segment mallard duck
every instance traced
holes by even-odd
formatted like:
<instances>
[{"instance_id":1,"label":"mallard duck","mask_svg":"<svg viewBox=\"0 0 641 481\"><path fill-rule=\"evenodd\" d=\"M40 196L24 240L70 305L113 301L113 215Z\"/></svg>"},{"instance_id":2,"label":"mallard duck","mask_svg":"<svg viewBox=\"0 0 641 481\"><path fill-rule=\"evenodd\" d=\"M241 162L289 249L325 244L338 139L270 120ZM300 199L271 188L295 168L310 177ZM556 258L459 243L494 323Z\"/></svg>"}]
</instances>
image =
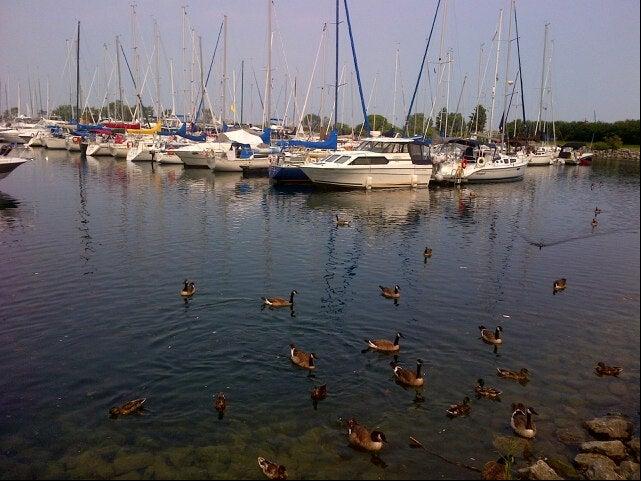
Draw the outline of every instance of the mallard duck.
<instances>
[{"instance_id":1,"label":"mallard duck","mask_svg":"<svg viewBox=\"0 0 641 481\"><path fill-rule=\"evenodd\" d=\"M485 464L481 472L483 480L506 480L511 479L511 477L508 464L514 464L514 458L511 454L506 456L507 457L502 456L495 461L491 461Z\"/></svg>"},{"instance_id":2,"label":"mallard duck","mask_svg":"<svg viewBox=\"0 0 641 481\"><path fill-rule=\"evenodd\" d=\"M524 410L524 406L521 404L519 405L513 405L513 412L511 418L511 426L516 434L522 437L530 439L535 437L536 433L536 427L532 420L532 415L539 415L533 408L529 407Z\"/></svg>"},{"instance_id":3,"label":"mallard duck","mask_svg":"<svg viewBox=\"0 0 641 481\"><path fill-rule=\"evenodd\" d=\"M341 226L343 227L350 226L350 222L349 220L345 218L341 218L337 213L336 216L336 222L337 226Z\"/></svg>"},{"instance_id":4,"label":"mallard duck","mask_svg":"<svg viewBox=\"0 0 641 481\"><path fill-rule=\"evenodd\" d=\"M269 297L271 298L263 297L261 298L264 305L274 308L281 307L289 307L293 306L294 302L294 296L299 293L294 289L290 294L289 300L284 298L276 297Z\"/></svg>"},{"instance_id":5,"label":"mallard duck","mask_svg":"<svg viewBox=\"0 0 641 481\"><path fill-rule=\"evenodd\" d=\"M519 382L525 382L529 381L529 372L526 368L522 368L520 371L512 371L507 369L501 368L497 368L497 376L507 379L515 380Z\"/></svg>"},{"instance_id":6,"label":"mallard duck","mask_svg":"<svg viewBox=\"0 0 641 481\"><path fill-rule=\"evenodd\" d=\"M600 376L619 376L623 369L622 367L612 366L606 366L603 362L599 362L595 368L596 373Z\"/></svg>"},{"instance_id":7,"label":"mallard duck","mask_svg":"<svg viewBox=\"0 0 641 481\"><path fill-rule=\"evenodd\" d=\"M469 397L466 396L462 403L454 404L450 405L446 412L448 417L452 417L465 416L469 415L470 411L471 411L471 407L469 403L470 401Z\"/></svg>"},{"instance_id":8,"label":"mallard duck","mask_svg":"<svg viewBox=\"0 0 641 481\"><path fill-rule=\"evenodd\" d=\"M312 370L316 369L315 362L317 356L313 353L307 353L296 348L294 344L290 344L290 358L294 364L305 369Z\"/></svg>"},{"instance_id":9,"label":"mallard duck","mask_svg":"<svg viewBox=\"0 0 641 481\"><path fill-rule=\"evenodd\" d=\"M401 383L405 385L416 387L424 386L424 379L421 372L423 363L422 359L417 359L417 363L416 372L411 371L404 368L400 366L396 366L393 368L396 379Z\"/></svg>"},{"instance_id":10,"label":"mallard duck","mask_svg":"<svg viewBox=\"0 0 641 481\"><path fill-rule=\"evenodd\" d=\"M224 412L226 408L226 401L224 393L220 392L217 396L215 400L215 408L217 412L218 410L219 415L219 419L222 419Z\"/></svg>"},{"instance_id":11,"label":"mallard duck","mask_svg":"<svg viewBox=\"0 0 641 481\"><path fill-rule=\"evenodd\" d=\"M598 206L596 206L594 211L595 215L595 216L603 212L602 209L598 208Z\"/></svg>"},{"instance_id":12,"label":"mallard duck","mask_svg":"<svg viewBox=\"0 0 641 481\"><path fill-rule=\"evenodd\" d=\"M398 352L400 348L399 343L399 339L404 336L399 332L397 332L394 342L392 342L386 339L381 339L375 340L365 339L365 341L371 349L381 352L391 353L392 352Z\"/></svg>"},{"instance_id":13,"label":"mallard duck","mask_svg":"<svg viewBox=\"0 0 641 481\"><path fill-rule=\"evenodd\" d=\"M484 342L495 345L502 344L502 340L500 336L503 330L501 326L497 326L494 332L486 328L485 326L481 325L479 328L481 337Z\"/></svg>"},{"instance_id":14,"label":"mallard duck","mask_svg":"<svg viewBox=\"0 0 641 481\"><path fill-rule=\"evenodd\" d=\"M598 225L598 221L595 216L595 218L592 219L591 223L592 227L596 227Z\"/></svg>"},{"instance_id":15,"label":"mallard duck","mask_svg":"<svg viewBox=\"0 0 641 481\"><path fill-rule=\"evenodd\" d=\"M501 391L495 388L491 387L485 387L483 379L478 379L477 384L475 388L475 392L478 398L484 397L489 399L494 400L500 401L500 396L502 393Z\"/></svg>"},{"instance_id":16,"label":"mallard duck","mask_svg":"<svg viewBox=\"0 0 641 481\"><path fill-rule=\"evenodd\" d=\"M561 278L556 280L555 280L553 284L553 289L555 292L563 290L566 288L567 282L566 278Z\"/></svg>"},{"instance_id":17,"label":"mallard duck","mask_svg":"<svg viewBox=\"0 0 641 481\"><path fill-rule=\"evenodd\" d=\"M184 282L184 286L180 292L181 297L189 297L193 296L196 291L196 287L194 282L186 280L185 278Z\"/></svg>"},{"instance_id":18,"label":"mallard duck","mask_svg":"<svg viewBox=\"0 0 641 481\"><path fill-rule=\"evenodd\" d=\"M277 480L287 480L287 472L285 466L274 463L262 457L257 457L258 464L261 469L268 479Z\"/></svg>"},{"instance_id":19,"label":"mallard duck","mask_svg":"<svg viewBox=\"0 0 641 481\"><path fill-rule=\"evenodd\" d=\"M123 416L132 414L140 412L143 408L144 403L146 402L146 398L141 398L130 401L119 407L113 407L108 411L111 417Z\"/></svg>"},{"instance_id":20,"label":"mallard duck","mask_svg":"<svg viewBox=\"0 0 641 481\"><path fill-rule=\"evenodd\" d=\"M433 252L431 248L426 247L423 254L425 258L431 258L432 256L432 252Z\"/></svg>"},{"instance_id":21,"label":"mallard duck","mask_svg":"<svg viewBox=\"0 0 641 481\"><path fill-rule=\"evenodd\" d=\"M379 285L379 287L382 291L381 295L387 298L396 299L400 298L400 288L397 284L393 287L386 287Z\"/></svg>"},{"instance_id":22,"label":"mallard duck","mask_svg":"<svg viewBox=\"0 0 641 481\"><path fill-rule=\"evenodd\" d=\"M365 426L359 425L355 419L352 418L347 421L348 433L348 440L351 445L368 451L372 451L376 452L381 450L383 447L383 443L387 443L387 441L383 432L375 430L370 432Z\"/></svg>"}]
</instances>

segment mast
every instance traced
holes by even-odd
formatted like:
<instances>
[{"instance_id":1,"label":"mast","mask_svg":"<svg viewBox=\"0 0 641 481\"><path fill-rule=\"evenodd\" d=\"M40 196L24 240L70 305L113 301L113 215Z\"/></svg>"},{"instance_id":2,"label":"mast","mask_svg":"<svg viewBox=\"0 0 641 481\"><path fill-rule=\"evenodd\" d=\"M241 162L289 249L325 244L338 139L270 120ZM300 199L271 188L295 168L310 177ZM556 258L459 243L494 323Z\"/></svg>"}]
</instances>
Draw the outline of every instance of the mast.
<instances>
[{"instance_id":1,"label":"mast","mask_svg":"<svg viewBox=\"0 0 641 481\"><path fill-rule=\"evenodd\" d=\"M525 104L524 98L523 79L521 64L520 49L520 44L518 30L518 24L516 10L516 4L514 7L514 14L515 30L517 46L517 53L519 65L519 72L520 84L521 96L522 112L524 128L524 134L527 139L528 136L528 128L526 123Z\"/></svg>"},{"instance_id":2,"label":"mast","mask_svg":"<svg viewBox=\"0 0 641 481\"><path fill-rule=\"evenodd\" d=\"M481 92L481 75L482 67L483 49L484 43L481 43L479 55L479 68L477 88L477 99L476 104L474 108L476 113L475 118L475 135L479 134L478 133L478 128L479 108Z\"/></svg>"},{"instance_id":3,"label":"mast","mask_svg":"<svg viewBox=\"0 0 641 481\"><path fill-rule=\"evenodd\" d=\"M496 88L496 84L498 80L498 67L500 55L500 44L502 25L503 11L504 10L500 9L499 17L499 21L497 33L498 36L497 41L497 47L495 67L494 77L494 81L492 89L492 102L490 119L489 130L489 143L492 139L492 133L494 113L495 104Z\"/></svg>"},{"instance_id":4,"label":"mast","mask_svg":"<svg viewBox=\"0 0 641 481\"><path fill-rule=\"evenodd\" d=\"M344 0L344 4L346 17L348 25L348 30L349 34L355 70L358 84L361 103L363 113L364 117L364 122L363 126L368 133L371 129L368 118L364 98L356 54L351 24L347 2L347 0Z\"/></svg>"},{"instance_id":5,"label":"mast","mask_svg":"<svg viewBox=\"0 0 641 481\"><path fill-rule=\"evenodd\" d=\"M176 113L175 93L174 76L173 63L173 59L171 59L170 62L170 77L171 85L172 107L172 113L175 117Z\"/></svg>"},{"instance_id":6,"label":"mast","mask_svg":"<svg viewBox=\"0 0 641 481\"><path fill-rule=\"evenodd\" d=\"M446 61L448 65L448 76L446 90L446 98L445 129L444 133L446 137L448 130L449 114L449 104L450 96L451 74L451 63L452 65L451 57L451 53L448 49L446 56Z\"/></svg>"},{"instance_id":7,"label":"mast","mask_svg":"<svg viewBox=\"0 0 641 481\"><path fill-rule=\"evenodd\" d=\"M222 100L222 105L221 122L225 122L224 121L226 114L226 105L227 83L227 15L224 15L223 20L224 37L223 48L223 67Z\"/></svg>"},{"instance_id":8,"label":"mast","mask_svg":"<svg viewBox=\"0 0 641 481\"><path fill-rule=\"evenodd\" d=\"M198 35L199 55L200 74L200 78L201 102L202 106L202 100L204 100L205 94L204 68L202 52L202 36ZM198 116L199 112L196 112L196 116Z\"/></svg>"},{"instance_id":9,"label":"mast","mask_svg":"<svg viewBox=\"0 0 641 481\"><path fill-rule=\"evenodd\" d=\"M240 110L240 122L241 126L243 125L243 121L244 99L244 60L242 60L241 63L241 89Z\"/></svg>"},{"instance_id":10,"label":"mast","mask_svg":"<svg viewBox=\"0 0 641 481\"><path fill-rule=\"evenodd\" d=\"M38 75L38 83L37 81L38 87L38 92L39 106L39 110L38 115L42 115L43 108L42 97L42 93L40 77Z\"/></svg>"},{"instance_id":11,"label":"mast","mask_svg":"<svg viewBox=\"0 0 641 481\"><path fill-rule=\"evenodd\" d=\"M140 64L137 44L136 25L136 6L135 2L131 4L132 14L132 45L134 68L135 80L135 84L140 84ZM142 102L138 101L136 107L136 111L140 119L142 116ZM138 99L139 97L138 92L136 92Z\"/></svg>"},{"instance_id":12,"label":"mast","mask_svg":"<svg viewBox=\"0 0 641 481\"><path fill-rule=\"evenodd\" d=\"M34 112L33 97L31 85L29 68L28 70L28 79L29 99L29 110L30 108L29 115L31 117L33 117Z\"/></svg>"},{"instance_id":13,"label":"mast","mask_svg":"<svg viewBox=\"0 0 641 481\"><path fill-rule=\"evenodd\" d=\"M187 79L185 59L186 54L185 37L186 10L186 6L182 6L181 25L181 57L182 79L182 99L181 103L182 107L183 119L186 123L187 119L187 110L186 106L187 90L186 88L187 84Z\"/></svg>"},{"instance_id":14,"label":"mast","mask_svg":"<svg viewBox=\"0 0 641 481\"><path fill-rule=\"evenodd\" d=\"M544 34L543 57L541 75L540 97L539 106L539 110L536 123L535 128L534 136L536 136L538 131L541 120L543 105L543 100L545 73L545 68L547 51L547 39L549 23L545 24Z\"/></svg>"},{"instance_id":15,"label":"mast","mask_svg":"<svg viewBox=\"0 0 641 481\"><path fill-rule=\"evenodd\" d=\"M49 76L47 76L46 93L46 106L47 118L51 117L50 116L50 99L49 101L50 95L50 87ZM5 87L6 89L6 84Z\"/></svg>"},{"instance_id":16,"label":"mast","mask_svg":"<svg viewBox=\"0 0 641 481\"><path fill-rule=\"evenodd\" d=\"M509 25L508 28L508 43L506 59L504 90L504 102L502 119L501 138L501 144L504 144L506 126L507 122L507 117L509 113L507 105L509 92L510 82L509 75L510 77L510 63L511 45L512 23L511 19L514 6L514 0L511 0L510 5L510 12L508 18Z\"/></svg>"},{"instance_id":17,"label":"mast","mask_svg":"<svg viewBox=\"0 0 641 481\"><path fill-rule=\"evenodd\" d=\"M267 34L268 49L267 82L265 97L266 97L265 110L266 127L269 128L271 124L271 103L272 77L271 73L272 63L272 0L267 0L268 4L268 36Z\"/></svg>"},{"instance_id":18,"label":"mast","mask_svg":"<svg viewBox=\"0 0 641 481\"><path fill-rule=\"evenodd\" d=\"M123 92L122 85L121 73L120 54L120 50L119 37L117 34L116 39L116 60L118 79L118 84L120 115L120 120L124 122Z\"/></svg>"},{"instance_id":19,"label":"mast","mask_svg":"<svg viewBox=\"0 0 641 481\"><path fill-rule=\"evenodd\" d=\"M81 117L79 109L80 99L80 73L79 60L80 38L80 21L78 21L77 26L77 33L76 56L76 113L78 123Z\"/></svg>"},{"instance_id":20,"label":"mast","mask_svg":"<svg viewBox=\"0 0 641 481\"><path fill-rule=\"evenodd\" d=\"M399 60L399 49L397 44L395 59L394 83L393 103L392 120L396 127L396 107L397 85L398 68Z\"/></svg>"},{"instance_id":21,"label":"mast","mask_svg":"<svg viewBox=\"0 0 641 481\"><path fill-rule=\"evenodd\" d=\"M335 20L336 24L335 33L335 78L334 101L334 126L333 128L336 132L337 128L337 121L338 99L338 92L339 84L338 86L339 57L339 0L336 0L335 5Z\"/></svg>"},{"instance_id":22,"label":"mast","mask_svg":"<svg viewBox=\"0 0 641 481\"><path fill-rule=\"evenodd\" d=\"M157 22L158 21L154 20L154 25L156 41L156 63L155 67L156 71L156 103L157 121L160 121L161 117L160 88L160 34Z\"/></svg>"}]
</instances>

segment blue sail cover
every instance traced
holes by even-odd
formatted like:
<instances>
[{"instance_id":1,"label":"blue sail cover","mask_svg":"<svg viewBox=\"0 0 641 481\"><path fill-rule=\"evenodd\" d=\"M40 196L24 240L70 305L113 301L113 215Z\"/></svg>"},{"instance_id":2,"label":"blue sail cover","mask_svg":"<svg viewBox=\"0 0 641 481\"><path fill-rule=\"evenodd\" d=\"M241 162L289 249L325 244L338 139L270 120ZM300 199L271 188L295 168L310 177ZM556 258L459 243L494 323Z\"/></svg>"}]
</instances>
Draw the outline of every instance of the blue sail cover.
<instances>
[{"instance_id":1,"label":"blue sail cover","mask_svg":"<svg viewBox=\"0 0 641 481\"><path fill-rule=\"evenodd\" d=\"M287 140L277 141L276 144L281 147L302 147L312 149L319 149L336 150L337 144L338 135L337 131L333 130L329 135L326 140L322 141L317 141Z\"/></svg>"},{"instance_id":2,"label":"blue sail cover","mask_svg":"<svg viewBox=\"0 0 641 481\"><path fill-rule=\"evenodd\" d=\"M174 135L184 136L186 133L186 123L183 122L180 127L179 129L175 129L163 128L161 129L160 134L165 136Z\"/></svg>"},{"instance_id":3,"label":"blue sail cover","mask_svg":"<svg viewBox=\"0 0 641 481\"><path fill-rule=\"evenodd\" d=\"M87 130L104 128L105 127L101 124L83 124L76 122L76 129L80 131Z\"/></svg>"},{"instance_id":4,"label":"blue sail cover","mask_svg":"<svg viewBox=\"0 0 641 481\"><path fill-rule=\"evenodd\" d=\"M269 128L265 128L260 136L261 139L264 144L270 145L271 139L271 129Z\"/></svg>"}]
</instances>

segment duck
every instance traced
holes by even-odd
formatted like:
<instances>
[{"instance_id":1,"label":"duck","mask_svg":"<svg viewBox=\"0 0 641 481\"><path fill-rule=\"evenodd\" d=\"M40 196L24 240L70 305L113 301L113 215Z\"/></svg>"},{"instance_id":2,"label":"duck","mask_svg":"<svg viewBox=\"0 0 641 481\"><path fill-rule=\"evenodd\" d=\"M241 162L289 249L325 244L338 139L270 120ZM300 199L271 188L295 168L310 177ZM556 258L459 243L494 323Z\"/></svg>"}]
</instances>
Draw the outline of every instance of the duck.
<instances>
[{"instance_id":1,"label":"duck","mask_svg":"<svg viewBox=\"0 0 641 481\"><path fill-rule=\"evenodd\" d=\"M325 399L327 395L327 386L328 385L325 384L318 386L312 388L311 393L311 399L315 402Z\"/></svg>"},{"instance_id":2,"label":"duck","mask_svg":"<svg viewBox=\"0 0 641 481\"><path fill-rule=\"evenodd\" d=\"M596 206L594 211L595 215L595 216L603 212L602 209L598 208L598 206Z\"/></svg>"},{"instance_id":3,"label":"duck","mask_svg":"<svg viewBox=\"0 0 641 481\"><path fill-rule=\"evenodd\" d=\"M383 448L383 444L387 442L386 438L383 432L376 430L370 432L368 428L357 423L356 419L352 418L347 421L348 433L348 442L353 446L369 451L378 452Z\"/></svg>"},{"instance_id":4,"label":"duck","mask_svg":"<svg viewBox=\"0 0 641 481\"><path fill-rule=\"evenodd\" d=\"M143 409L143 406L146 401L146 398L141 398L130 401L119 407L113 407L108 411L111 417L123 416L138 413Z\"/></svg>"},{"instance_id":5,"label":"duck","mask_svg":"<svg viewBox=\"0 0 641 481\"><path fill-rule=\"evenodd\" d=\"M500 457L495 461L490 461L484 465L481 472L483 480L504 480L511 479L508 464L514 464L514 458L512 454Z\"/></svg>"},{"instance_id":6,"label":"duck","mask_svg":"<svg viewBox=\"0 0 641 481\"><path fill-rule=\"evenodd\" d=\"M512 371L507 369L501 368L497 368L497 376L507 379L515 380L519 382L529 382L529 371L525 368L523 368L519 371Z\"/></svg>"},{"instance_id":7,"label":"duck","mask_svg":"<svg viewBox=\"0 0 641 481\"><path fill-rule=\"evenodd\" d=\"M598 362L595 368L597 375L602 376L606 375L607 376L619 376L623 369L622 367L612 366L607 366L602 362Z\"/></svg>"},{"instance_id":8,"label":"duck","mask_svg":"<svg viewBox=\"0 0 641 481\"><path fill-rule=\"evenodd\" d=\"M273 480L287 480L287 474L286 467L272 462L262 457L258 457L257 460L259 466L267 478Z\"/></svg>"},{"instance_id":9,"label":"duck","mask_svg":"<svg viewBox=\"0 0 641 481\"><path fill-rule=\"evenodd\" d=\"M554 292L560 291L565 289L567 284L567 282L566 278L561 278L554 281L553 286Z\"/></svg>"},{"instance_id":10,"label":"duck","mask_svg":"<svg viewBox=\"0 0 641 481\"><path fill-rule=\"evenodd\" d=\"M220 392L217 396L215 400L215 408L217 412L218 410L219 415L219 419L222 419L224 412L226 408L226 399L224 393Z\"/></svg>"},{"instance_id":11,"label":"duck","mask_svg":"<svg viewBox=\"0 0 641 481\"><path fill-rule=\"evenodd\" d=\"M408 386L419 387L423 386L424 382L424 379L421 372L423 363L422 359L417 359L417 365L416 372L414 372L397 365L393 368L396 379L401 383Z\"/></svg>"},{"instance_id":12,"label":"duck","mask_svg":"<svg viewBox=\"0 0 641 481\"><path fill-rule=\"evenodd\" d=\"M262 297L263 304L272 308L285 307L292 307L294 304L294 296L298 294L297 290L293 290L290 294L289 300L279 297Z\"/></svg>"},{"instance_id":13,"label":"duck","mask_svg":"<svg viewBox=\"0 0 641 481\"><path fill-rule=\"evenodd\" d=\"M462 403L454 404L450 405L446 412L448 417L454 417L465 416L469 415L471 410L470 401L469 397L466 396Z\"/></svg>"},{"instance_id":14,"label":"duck","mask_svg":"<svg viewBox=\"0 0 641 481\"><path fill-rule=\"evenodd\" d=\"M500 401L500 397L502 393L501 391L495 388L491 387L486 387L483 379L478 379L476 388L475 386L475 391L477 398L483 397L488 399Z\"/></svg>"},{"instance_id":15,"label":"duck","mask_svg":"<svg viewBox=\"0 0 641 481\"><path fill-rule=\"evenodd\" d=\"M404 336L399 332L397 332L395 338L394 343L386 339L379 339L375 340L365 339L365 341L371 349L381 352L389 353L394 352L398 352L400 349L399 343L399 339Z\"/></svg>"},{"instance_id":16,"label":"duck","mask_svg":"<svg viewBox=\"0 0 641 481\"><path fill-rule=\"evenodd\" d=\"M336 216L336 222L337 226L340 226L345 227L350 226L350 222L349 220L345 218L341 218L337 213Z\"/></svg>"},{"instance_id":17,"label":"duck","mask_svg":"<svg viewBox=\"0 0 641 481\"><path fill-rule=\"evenodd\" d=\"M425 247L424 253L423 254L425 258L431 258L432 256L432 252L433 252L431 248Z\"/></svg>"},{"instance_id":18,"label":"duck","mask_svg":"<svg viewBox=\"0 0 641 481\"><path fill-rule=\"evenodd\" d=\"M316 370L315 361L317 357L314 353L307 353L303 351L296 348L294 344L290 344L290 358L294 364L298 365L298 366L308 370Z\"/></svg>"},{"instance_id":19,"label":"duck","mask_svg":"<svg viewBox=\"0 0 641 481\"><path fill-rule=\"evenodd\" d=\"M531 439L535 437L536 433L536 427L532 420L532 415L539 415L533 408L529 407L525 409L524 405L519 403L518 405L513 405L513 412L511 418L511 426L516 434L524 438Z\"/></svg>"},{"instance_id":20,"label":"duck","mask_svg":"<svg viewBox=\"0 0 641 481\"><path fill-rule=\"evenodd\" d=\"M185 278L183 287L181 291L180 290L180 295L183 297L189 297L193 296L196 291L196 287L194 282L193 281L189 281Z\"/></svg>"},{"instance_id":21,"label":"duck","mask_svg":"<svg viewBox=\"0 0 641 481\"><path fill-rule=\"evenodd\" d=\"M495 345L502 344L502 340L500 336L503 330L501 326L497 326L494 332L486 328L485 326L481 325L479 328L481 337L484 342Z\"/></svg>"},{"instance_id":22,"label":"duck","mask_svg":"<svg viewBox=\"0 0 641 481\"><path fill-rule=\"evenodd\" d=\"M396 299L400 298L400 288L397 284L393 287L386 287L379 285L379 287L382 291L381 295L387 298Z\"/></svg>"},{"instance_id":23,"label":"duck","mask_svg":"<svg viewBox=\"0 0 641 481\"><path fill-rule=\"evenodd\" d=\"M591 223L592 227L596 227L598 225L598 221L595 216L595 218L592 219Z\"/></svg>"}]
</instances>

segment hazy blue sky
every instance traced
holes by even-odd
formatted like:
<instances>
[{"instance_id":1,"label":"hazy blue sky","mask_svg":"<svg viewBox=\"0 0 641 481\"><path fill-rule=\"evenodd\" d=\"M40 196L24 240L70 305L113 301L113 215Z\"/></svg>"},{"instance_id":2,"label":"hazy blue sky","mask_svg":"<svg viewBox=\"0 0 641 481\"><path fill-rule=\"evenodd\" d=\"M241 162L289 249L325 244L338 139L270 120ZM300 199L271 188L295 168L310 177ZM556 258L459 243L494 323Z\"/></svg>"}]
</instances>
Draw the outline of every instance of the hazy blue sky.
<instances>
[{"instance_id":1,"label":"hazy blue sky","mask_svg":"<svg viewBox=\"0 0 641 481\"><path fill-rule=\"evenodd\" d=\"M607 121L639 117L640 90L639 0L519 0L517 5L527 116L532 119L538 113L544 26L549 21L553 49L552 86L554 117L564 120L592 118L594 110L598 119ZM0 19L0 76L3 111L5 107L4 84L8 85L9 104L16 106L18 82L21 88L22 111L29 102L28 79L35 90L39 77L44 104L46 78L50 80L51 104L69 103L69 74L62 78L66 59L66 40L75 38L76 21L81 20L81 73L84 92L88 92L96 66L98 70L89 103L99 106L105 94L108 77L113 74L108 97L114 98L117 85L110 60L105 64L105 42L110 56L114 54L114 38L118 33L132 63L132 19L130 1L3 0ZM265 84L267 0L216 0L202 1L136 0L141 63L145 69L153 47L153 18L157 19L161 32L161 97L163 105L171 108L169 59L173 57L178 109L184 104L181 44L182 4L188 5L188 22L203 39L204 63L209 63L223 14L228 14L228 104L233 94L233 70L237 75L236 104L240 111L240 61L245 59L245 119L254 120L261 118L252 67L262 91ZM350 0L349 4L366 99L372 91L370 111L393 117L395 53L398 47L400 63L396 101L398 124L408 105L436 5L434 0ZM329 23L307 111L328 114L333 105L328 86L321 100L321 85L333 84L334 40L334 0L274 0L274 115L282 115L285 103L285 56L291 76L297 78L299 110L303 102L324 23ZM480 45L484 43L484 62L489 62L482 102L489 106L494 64L492 37L497 26L499 9L504 8L503 41L507 36L508 0L448 0L444 46L452 51L449 111L455 111L464 76L468 76L459 109L467 115L476 101ZM341 65L347 64L339 107L339 121L360 122L360 111L351 79L352 62L345 22L341 26ZM220 109L220 85L222 54L220 50L208 89L215 109ZM427 58L432 62L438 58L443 18L440 14ZM429 111L430 86L425 76L415 111ZM149 105L155 82L152 72L147 80L143 100ZM123 84L129 99L133 98L133 87L123 62ZM502 41L499 74L503 80L508 43ZM503 84L498 84L495 110L502 110ZM444 82L436 108L443 107L448 86ZM432 94L437 94L433 63L430 68ZM516 50L512 50L512 72L516 71ZM187 60L192 59L188 45Z\"/></svg>"}]
</instances>

